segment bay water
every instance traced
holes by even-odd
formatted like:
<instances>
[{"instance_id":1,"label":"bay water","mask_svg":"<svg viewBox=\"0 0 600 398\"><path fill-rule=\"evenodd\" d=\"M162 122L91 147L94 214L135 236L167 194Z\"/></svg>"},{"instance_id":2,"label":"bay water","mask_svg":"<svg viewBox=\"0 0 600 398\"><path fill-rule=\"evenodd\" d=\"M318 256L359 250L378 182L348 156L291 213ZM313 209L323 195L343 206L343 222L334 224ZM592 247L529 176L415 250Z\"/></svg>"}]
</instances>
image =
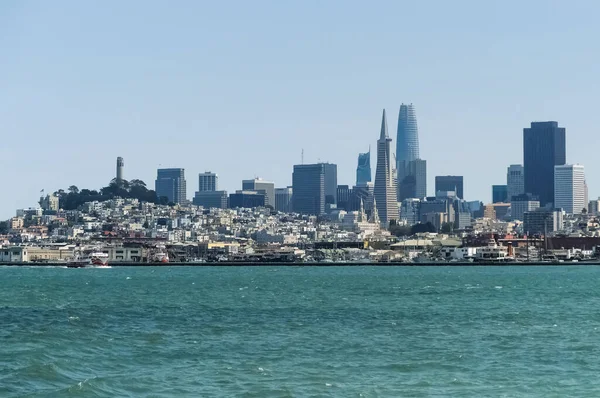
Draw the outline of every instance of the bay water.
<instances>
[{"instance_id":1,"label":"bay water","mask_svg":"<svg viewBox=\"0 0 600 398\"><path fill-rule=\"evenodd\" d=\"M592 266L532 267L318 267L273 266L211 267L116 267L108 269L71 269L52 267L0 267L0 397L336 397L566 397L599 397L600 389L600 268Z\"/></svg>"}]
</instances>

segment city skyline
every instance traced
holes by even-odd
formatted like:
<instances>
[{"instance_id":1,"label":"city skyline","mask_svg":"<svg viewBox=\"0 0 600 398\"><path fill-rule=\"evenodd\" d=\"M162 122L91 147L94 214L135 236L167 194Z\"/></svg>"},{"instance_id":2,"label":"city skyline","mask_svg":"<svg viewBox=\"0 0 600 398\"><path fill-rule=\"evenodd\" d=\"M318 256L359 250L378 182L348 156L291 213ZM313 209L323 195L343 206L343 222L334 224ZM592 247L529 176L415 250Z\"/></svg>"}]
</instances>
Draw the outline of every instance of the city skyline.
<instances>
[{"instance_id":1,"label":"city skyline","mask_svg":"<svg viewBox=\"0 0 600 398\"><path fill-rule=\"evenodd\" d=\"M41 188L48 192L73 185L99 189L114 177L114 158L122 155L126 162L125 179L138 178L152 185L156 168L177 167L186 169L191 187L193 175L209 168L219 173L221 189L234 192L243 178L260 175L282 186L291 185L290 168L301 161L302 148L306 164L325 160L338 165L339 183L353 185L357 154L376 144L372 132L381 108L389 109L392 130L400 103L414 103L419 113L420 155L427 159L429 195L436 175L464 175L466 198L491 201L490 184L503 184L506 165L523 163L522 154L515 150L524 126L535 120L556 120L568 129L570 145L567 161L586 165L591 198L600 194L594 173L600 166L592 145L595 141L594 99L599 79L594 69L599 29L592 17L600 4L572 5L536 1L473 5L437 3L438 11L434 16L426 4L385 2L386 14L368 4L341 7L335 2L319 5L319 13L301 3L267 7L238 3L234 11L222 4L182 3L179 7L137 2L118 4L59 3L22 3L1 4L0 23L3 28L3 94L0 98L0 117L5 135L3 165L19 164L17 169L4 175L7 185L19 188L0 199L0 218L11 216L14 209L32 206ZM305 17L315 28L309 32L290 15ZM239 172L239 164L252 166L251 175ZM565 48L565 54L556 60L556 48ZM407 15L405 23L397 25L398 14ZM232 22L226 26L215 23L225 17ZM405 43L401 52L393 51L398 42ZM494 140L493 148L482 144ZM491 23L485 15L497 16ZM463 149L470 156L458 156Z\"/></svg>"}]
</instances>

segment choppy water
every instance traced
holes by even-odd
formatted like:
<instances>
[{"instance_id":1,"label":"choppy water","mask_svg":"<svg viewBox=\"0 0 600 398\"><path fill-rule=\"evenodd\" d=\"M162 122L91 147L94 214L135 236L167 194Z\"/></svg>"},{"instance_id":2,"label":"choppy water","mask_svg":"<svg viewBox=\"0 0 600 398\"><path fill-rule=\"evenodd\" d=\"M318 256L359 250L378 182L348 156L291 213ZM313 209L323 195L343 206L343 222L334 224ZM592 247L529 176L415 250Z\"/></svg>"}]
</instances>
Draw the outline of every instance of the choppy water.
<instances>
[{"instance_id":1,"label":"choppy water","mask_svg":"<svg viewBox=\"0 0 600 398\"><path fill-rule=\"evenodd\" d=\"M414 397L553 396L600 397L600 267L567 267L191 267L84 269L0 267L0 397L39 396L142 397L146 396L343 397Z\"/></svg>"}]
</instances>

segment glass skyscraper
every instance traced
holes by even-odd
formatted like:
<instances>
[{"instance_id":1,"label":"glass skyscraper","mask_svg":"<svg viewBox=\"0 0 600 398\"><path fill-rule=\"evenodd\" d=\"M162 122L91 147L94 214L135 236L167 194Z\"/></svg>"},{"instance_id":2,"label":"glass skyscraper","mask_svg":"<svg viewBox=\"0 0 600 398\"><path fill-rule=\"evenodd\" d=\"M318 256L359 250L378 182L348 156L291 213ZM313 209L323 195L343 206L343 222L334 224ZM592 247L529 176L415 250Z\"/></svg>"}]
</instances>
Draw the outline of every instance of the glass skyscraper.
<instances>
[{"instance_id":1,"label":"glass skyscraper","mask_svg":"<svg viewBox=\"0 0 600 398\"><path fill-rule=\"evenodd\" d=\"M358 164L356 174L356 185L363 185L367 183L372 181L371 167L370 156L370 150L366 153L360 153L358 157Z\"/></svg>"},{"instance_id":2,"label":"glass skyscraper","mask_svg":"<svg viewBox=\"0 0 600 398\"><path fill-rule=\"evenodd\" d=\"M418 129L415 109L412 104L407 105L401 104L399 114L397 132L396 157L398 200L402 201L408 198L416 198L423 199L426 195L426 161L420 158L419 149Z\"/></svg>"},{"instance_id":3,"label":"glass skyscraper","mask_svg":"<svg viewBox=\"0 0 600 398\"><path fill-rule=\"evenodd\" d=\"M169 203L179 204L185 201L187 193L185 175L183 168L170 168L166 169L157 169L157 178L155 182L155 190L158 198L166 197Z\"/></svg>"},{"instance_id":4,"label":"glass skyscraper","mask_svg":"<svg viewBox=\"0 0 600 398\"><path fill-rule=\"evenodd\" d=\"M555 166L566 164L566 132L565 128L558 127L557 121L549 121L545 122L532 122L530 128L524 128L523 132L524 168L524 192L538 197L541 205L544 206L554 202L554 186Z\"/></svg>"},{"instance_id":5,"label":"glass skyscraper","mask_svg":"<svg viewBox=\"0 0 600 398\"><path fill-rule=\"evenodd\" d=\"M337 165L326 163L320 163L316 164L312 164L294 165L293 177L293 184L292 207L293 211L301 214L316 215L324 214L326 209L326 204L335 204L337 197Z\"/></svg>"},{"instance_id":6,"label":"glass skyscraper","mask_svg":"<svg viewBox=\"0 0 600 398\"><path fill-rule=\"evenodd\" d=\"M415 110L413 104L406 105L402 104L400 108L398 120L396 152L396 162L406 161L409 162L420 158L419 153L419 149L418 128Z\"/></svg>"}]
</instances>

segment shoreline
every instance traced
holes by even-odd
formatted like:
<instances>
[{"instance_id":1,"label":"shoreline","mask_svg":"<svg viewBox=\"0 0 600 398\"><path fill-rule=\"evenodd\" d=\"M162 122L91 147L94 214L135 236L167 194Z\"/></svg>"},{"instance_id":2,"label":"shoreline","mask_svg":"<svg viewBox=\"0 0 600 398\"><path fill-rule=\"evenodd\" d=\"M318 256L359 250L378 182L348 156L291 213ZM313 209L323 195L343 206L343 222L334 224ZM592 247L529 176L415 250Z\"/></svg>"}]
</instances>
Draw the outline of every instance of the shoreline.
<instances>
[{"instance_id":1,"label":"shoreline","mask_svg":"<svg viewBox=\"0 0 600 398\"><path fill-rule=\"evenodd\" d=\"M554 263L548 262L436 262L412 263L390 262L314 262L310 263L298 262L209 262L196 263L194 262L148 263L122 262L112 262L108 264L111 267L213 267L217 266L222 267L262 267L266 266L307 267L357 266L361 266L388 267L392 266L407 267L417 267L421 266L432 267L444 267L467 266L475 267L480 266L495 266L504 267L515 266L519 267L528 266L577 266L581 265L590 266L600 266L600 258L599 260L587 261ZM0 263L0 266L15 267L25 266L30 267L66 267L67 263L55 262L13 262L11 263Z\"/></svg>"}]
</instances>

